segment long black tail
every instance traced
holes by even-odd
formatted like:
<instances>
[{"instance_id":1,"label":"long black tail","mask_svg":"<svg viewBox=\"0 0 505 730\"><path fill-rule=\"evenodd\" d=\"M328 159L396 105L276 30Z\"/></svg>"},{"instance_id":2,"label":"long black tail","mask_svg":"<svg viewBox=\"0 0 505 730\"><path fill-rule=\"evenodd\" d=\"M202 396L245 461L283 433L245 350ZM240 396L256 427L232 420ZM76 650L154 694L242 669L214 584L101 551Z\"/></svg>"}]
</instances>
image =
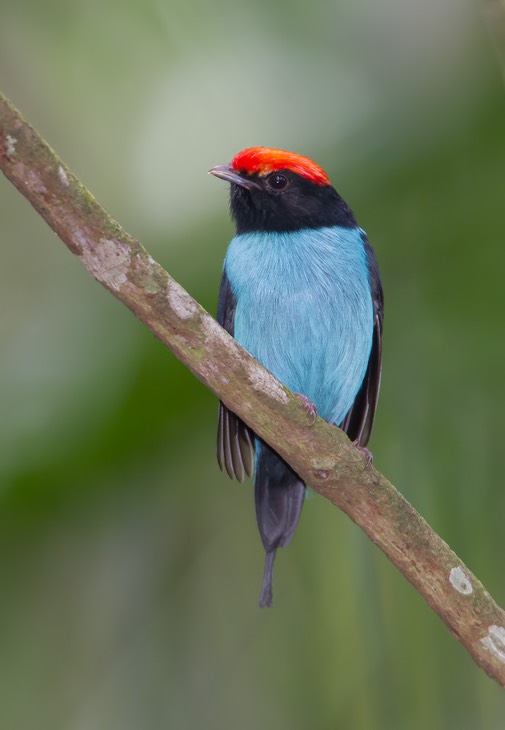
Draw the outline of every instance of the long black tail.
<instances>
[{"instance_id":1,"label":"long black tail","mask_svg":"<svg viewBox=\"0 0 505 730\"><path fill-rule=\"evenodd\" d=\"M258 452L255 477L255 497L257 521L266 554L265 568L259 603L261 607L272 605L272 575L276 549L288 545L297 527L304 499L305 486L294 471L273 451L264 443L257 443Z\"/></svg>"}]
</instances>

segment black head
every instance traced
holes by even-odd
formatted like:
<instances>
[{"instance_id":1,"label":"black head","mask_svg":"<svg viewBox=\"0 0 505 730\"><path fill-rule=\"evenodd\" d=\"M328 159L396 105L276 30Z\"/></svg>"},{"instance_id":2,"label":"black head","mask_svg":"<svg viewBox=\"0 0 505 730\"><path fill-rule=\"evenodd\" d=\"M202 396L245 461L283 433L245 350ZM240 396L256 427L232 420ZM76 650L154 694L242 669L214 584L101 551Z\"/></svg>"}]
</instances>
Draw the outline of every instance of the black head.
<instances>
[{"instance_id":1,"label":"black head","mask_svg":"<svg viewBox=\"0 0 505 730\"><path fill-rule=\"evenodd\" d=\"M355 227L357 223L350 208L331 185L324 171L307 158L266 148L253 148L239 153L229 165L215 167L209 172L231 183L230 198L231 211L236 223L238 234L257 231L287 232L307 228L315 228L331 226ZM272 170L263 161L263 167L258 164L258 151L271 153L268 160L272 160L272 153L277 153L276 161L279 166L285 160L293 169L282 167Z\"/></svg>"}]
</instances>

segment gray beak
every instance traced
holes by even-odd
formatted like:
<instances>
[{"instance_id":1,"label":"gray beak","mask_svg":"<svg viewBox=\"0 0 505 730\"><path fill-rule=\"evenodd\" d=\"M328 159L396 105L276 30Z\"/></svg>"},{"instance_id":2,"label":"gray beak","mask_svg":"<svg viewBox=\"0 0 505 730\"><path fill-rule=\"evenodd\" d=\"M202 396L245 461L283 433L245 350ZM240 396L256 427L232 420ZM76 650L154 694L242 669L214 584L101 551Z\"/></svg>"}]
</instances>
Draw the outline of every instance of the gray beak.
<instances>
[{"instance_id":1,"label":"gray beak","mask_svg":"<svg viewBox=\"0 0 505 730\"><path fill-rule=\"evenodd\" d=\"M228 182L233 183L250 190L253 189L259 189L260 186L254 181L243 176L228 165L219 165L210 169L208 173Z\"/></svg>"}]
</instances>

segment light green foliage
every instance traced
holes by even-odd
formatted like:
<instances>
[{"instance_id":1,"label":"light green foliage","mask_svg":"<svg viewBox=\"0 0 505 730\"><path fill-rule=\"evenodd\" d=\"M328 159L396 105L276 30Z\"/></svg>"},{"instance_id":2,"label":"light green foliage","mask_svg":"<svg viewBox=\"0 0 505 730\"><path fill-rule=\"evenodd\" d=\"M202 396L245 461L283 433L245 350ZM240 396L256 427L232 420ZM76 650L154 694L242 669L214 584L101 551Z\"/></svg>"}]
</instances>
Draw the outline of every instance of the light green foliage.
<instances>
[{"instance_id":1,"label":"light green foliage","mask_svg":"<svg viewBox=\"0 0 505 730\"><path fill-rule=\"evenodd\" d=\"M250 485L234 485L218 472L214 457L216 402L212 395L119 304L89 276L3 177L0 181L0 567L2 594L0 605L0 726L14 730L156 730L160 728L401 730L503 728L504 692L483 674L413 590L360 531L330 504L317 497L306 504L296 539L278 558L274 609L260 612L255 602L263 562ZM117 3L5 0L0 9L0 86L103 204L196 299L214 313L223 255L232 231L224 188L205 176L210 166L228 161L241 147L260 144L292 148L321 162L369 234L382 266L386 298L383 389L372 447L376 463L503 604L504 515L503 456L505 398L503 192L505 110L500 74L478 15L462 2L270 3L177 1Z\"/></svg>"}]
</instances>

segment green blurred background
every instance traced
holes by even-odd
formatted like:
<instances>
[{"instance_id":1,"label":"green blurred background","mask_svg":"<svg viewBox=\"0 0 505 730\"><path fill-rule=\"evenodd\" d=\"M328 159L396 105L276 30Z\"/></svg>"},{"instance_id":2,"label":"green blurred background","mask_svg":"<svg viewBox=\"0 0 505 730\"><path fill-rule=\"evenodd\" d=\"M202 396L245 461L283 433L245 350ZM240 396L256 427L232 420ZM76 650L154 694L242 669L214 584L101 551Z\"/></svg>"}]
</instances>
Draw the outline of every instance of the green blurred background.
<instances>
[{"instance_id":1,"label":"green blurred background","mask_svg":"<svg viewBox=\"0 0 505 730\"><path fill-rule=\"evenodd\" d=\"M129 312L96 283L4 178L0 179L0 728L7 730L302 729L504 729L505 695L472 660L405 580L347 518L319 496L308 501L295 540L276 562L274 609L256 607L264 556L256 528L251 485L235 485L219 472L214 459L216 400ZM500 603L505 604L504 377L504 232L505 106L501 71L485 19L490 7L460 0L328 2L217 0L129 0L125 1L0 0L0 86L114 216L213 314L215 310L222 260L233 229L228 217L226 187L205 173L247 145L280 146L308 155L324 166L370 236L382 268L386 297L383 388L372 448L377 464L472 568Z\"/></svg>"}]
</instances>

